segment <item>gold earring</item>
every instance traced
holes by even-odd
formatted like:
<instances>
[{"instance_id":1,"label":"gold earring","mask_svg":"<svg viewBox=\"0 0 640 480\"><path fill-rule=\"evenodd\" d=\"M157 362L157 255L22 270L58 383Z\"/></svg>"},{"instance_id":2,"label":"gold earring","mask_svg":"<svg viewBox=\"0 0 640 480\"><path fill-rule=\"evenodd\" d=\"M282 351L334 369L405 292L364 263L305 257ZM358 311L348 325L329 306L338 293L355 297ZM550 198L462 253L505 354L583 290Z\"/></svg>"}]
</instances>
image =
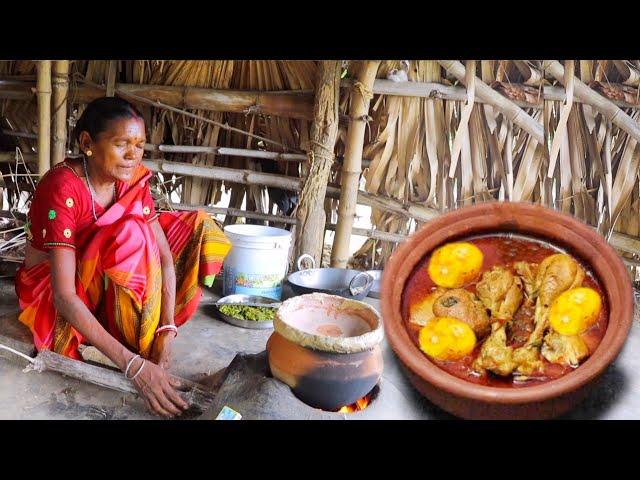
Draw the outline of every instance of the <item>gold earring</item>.
<instances>
[{"instance_id":1,"label":"gold earring","mask_svg":"<svg viewBox=\"0 0 640 480\"><path fill-rule=\"evenodd\" d=\"M90 149L86 151L86 155L90 157L91 155L92 157L92 149L91 151Z\"/></svg>"}]
</instances>

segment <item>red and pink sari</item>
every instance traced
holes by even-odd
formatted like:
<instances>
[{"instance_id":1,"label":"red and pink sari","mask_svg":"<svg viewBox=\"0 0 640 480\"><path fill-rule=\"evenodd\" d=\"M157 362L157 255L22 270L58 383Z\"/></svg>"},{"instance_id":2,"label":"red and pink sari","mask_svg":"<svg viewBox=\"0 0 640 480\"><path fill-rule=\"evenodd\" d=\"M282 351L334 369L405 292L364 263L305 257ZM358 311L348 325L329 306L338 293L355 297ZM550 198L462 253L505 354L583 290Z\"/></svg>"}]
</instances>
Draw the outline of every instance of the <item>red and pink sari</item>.
<instances>
[{"instance_id":1,"label":"red and pink sari","mask_svg":"<svg viewBox=\"0 0 640 480\"><path fill-rule=\"evenodd\" d=\"M67 210L85 205L80 188L66 191L60 195L66 197L66 206L59 202L49 210L49 222L45 226L63 231L66 238L73 237L73 243L64 242L65 238L47 238L46 228L42 228L42 237L51 241L42 244L50 248L74 248L76 252L76 293L113 336L128 347L146 357L150 354L156 329L160 320L162 275L158 246L151 224L156 218L150 218L149 195L148 181L152 173L140 164L130 184L117 183L117 201L98 216L98 220L78 221L71 229L55 223L64 222ZM214 276L220 271L224 258L231 248L231 244L208 214L200 211L188 212L161 212L158 219L166 236L173 256L176 274L176 289L175 324L180 327L195 313L202 293L200 283L210 284ZM33 331L35 345L38 350L47 349L75 358L80 358L78 347L85 339L56 310L53 302L49 259L29 268L22 266L17 273L16 288L22 310L19 319ZM50 191L48 195L34 196L34 204L41 198L52 198ZM40 235L40 228L34 229L32 224L32 234Z\"/></svg>"}]
</instances>

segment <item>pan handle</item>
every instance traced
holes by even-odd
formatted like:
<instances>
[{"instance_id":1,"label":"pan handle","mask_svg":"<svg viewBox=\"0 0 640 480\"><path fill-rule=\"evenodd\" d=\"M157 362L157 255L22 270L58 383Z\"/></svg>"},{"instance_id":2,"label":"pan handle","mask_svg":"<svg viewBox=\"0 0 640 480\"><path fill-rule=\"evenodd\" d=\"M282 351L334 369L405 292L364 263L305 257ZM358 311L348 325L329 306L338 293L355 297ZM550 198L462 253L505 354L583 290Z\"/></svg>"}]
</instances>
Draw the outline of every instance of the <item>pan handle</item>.
<instances>
[{"instance_id":1,"label":"pan handle","mask_svg":"<svg viewBox=\"0 0 640 480\"><path fill-rule=\"evenodd\" d=\"M309 254L302 254L297 260L297 264L298 270L304 270L303 266L302 265L302 261L305 259L310 259L312 263L312 269L315 269L316 266L314 257Z\"/></svg>"},{"instance_id":2,"label":"pan handle","mask_svg":"<svg viewBox=\"0 0 640 480\"><path fill-rule=\"evenodd\" d=\"M366 272L361 272L355 275L349 284L349 289L351 293L354 297L357 296L366 291L370 288L374 281L374 278ZM365 284L362 286L354 286L357 279L363 277L365 278Z\"/></svg>"}]
</instances>

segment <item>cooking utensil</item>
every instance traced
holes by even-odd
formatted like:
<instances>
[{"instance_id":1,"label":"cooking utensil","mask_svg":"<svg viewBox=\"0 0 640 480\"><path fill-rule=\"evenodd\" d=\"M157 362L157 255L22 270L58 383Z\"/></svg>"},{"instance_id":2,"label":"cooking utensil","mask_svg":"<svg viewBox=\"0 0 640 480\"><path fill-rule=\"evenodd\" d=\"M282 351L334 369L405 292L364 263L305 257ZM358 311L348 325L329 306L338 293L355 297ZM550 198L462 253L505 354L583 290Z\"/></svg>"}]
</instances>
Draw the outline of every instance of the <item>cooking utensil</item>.
<instances>
[{"instance_id":1,"label":"cooking utensil","mask_svg":"<svg viewBox=\"0 0 640 480\"><path fill-rule=\"evenodd\" d=\"M374 279L364 271L360 271L340 268L315 268L315 260L311 255L303 254L298 259L297 264L299 271L289 275L287 279L295 293L300 295L309 293L318 292L336 295L346 298L361 300L366 296L374 283ZM306 259L309 259L313 267L309 269L304 269L302 262Z\"/></svg>"},{"instance_id":2,"label":"cooking utensil","mask_svg":"<svg viewBox=\"0 0 640 480\"><path fill-rule=\"evenodd\" d=\"M373 284L368 294L368 297L379 299L380 297L381 288L382 270L370 270L365 272L370 275L374 280Z\"/></svg>"},{"instance_id":3,"label":"cooking utensil","mask_svg":"<svg viewBox=\"0 0 640 480\"><path fill-rule=\"evenodd\" d=\"M273 329L273 320L263 321L256 321L236 318L225 314L220 311L219 307L224 306L247 306L273 308L279 307L280 303L271 298L259 296L242 294L233 294L220 299L214 304L216 308L217 312L221 319L230 324L244 328L251 329Z\"/></svg>"}]
</instances>

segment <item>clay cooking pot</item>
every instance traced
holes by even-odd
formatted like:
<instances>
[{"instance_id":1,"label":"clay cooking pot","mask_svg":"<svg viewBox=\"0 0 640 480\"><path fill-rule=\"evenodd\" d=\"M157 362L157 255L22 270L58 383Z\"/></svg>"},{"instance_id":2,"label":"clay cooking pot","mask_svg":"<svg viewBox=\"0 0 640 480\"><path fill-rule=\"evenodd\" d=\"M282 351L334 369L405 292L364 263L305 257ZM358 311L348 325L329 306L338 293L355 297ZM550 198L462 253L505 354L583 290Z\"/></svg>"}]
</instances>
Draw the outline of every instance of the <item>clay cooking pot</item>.
<instances>
[{"instance_id":1,"label":"clay cooking pot","mask_svg":"<svg viewBox=\"0 0 640 480\"><path fill-rule=\"evenodd\" d=\"M618 355L627 337L632 322L633 310L632 286L626 268L615 250L592 228L572 217L538 205L525 203L491 202L464 208L445 214L429 222L416 232L395 251L384 269L382 292L382 310L388 341L403 365L413 385L434 403L452 414L466 418L501 419L528 418L549 418L562 414L585 398L595 385L597 380ZM532 386L516 388L498 388L471 383L449 374L430 361L411 340L401 315L402 294L408 278L418 263L440 245L474 235L511 232L543 240L555 245L587 264L600 280L610 312L606 333L596 351L579 367L560 378Z\"/></svg>"},{"instance_id":2,"label":"clay cooking pot","mask_svg":"<svg viewBox=\"0 0 640 480\"><path fill-rule=\"evenodd\" d=\"M320 293L314 293L291 298L284 302L277 311L274 323L274 331L267 343L268 360L272 375L289 386L298 398L312 407L333 411L353 403L368 394L377 384L382 374L383 362L380 344L383 337L382 321L378 312L366 303L337 296Z\"/></svg>"}]
</instances>

